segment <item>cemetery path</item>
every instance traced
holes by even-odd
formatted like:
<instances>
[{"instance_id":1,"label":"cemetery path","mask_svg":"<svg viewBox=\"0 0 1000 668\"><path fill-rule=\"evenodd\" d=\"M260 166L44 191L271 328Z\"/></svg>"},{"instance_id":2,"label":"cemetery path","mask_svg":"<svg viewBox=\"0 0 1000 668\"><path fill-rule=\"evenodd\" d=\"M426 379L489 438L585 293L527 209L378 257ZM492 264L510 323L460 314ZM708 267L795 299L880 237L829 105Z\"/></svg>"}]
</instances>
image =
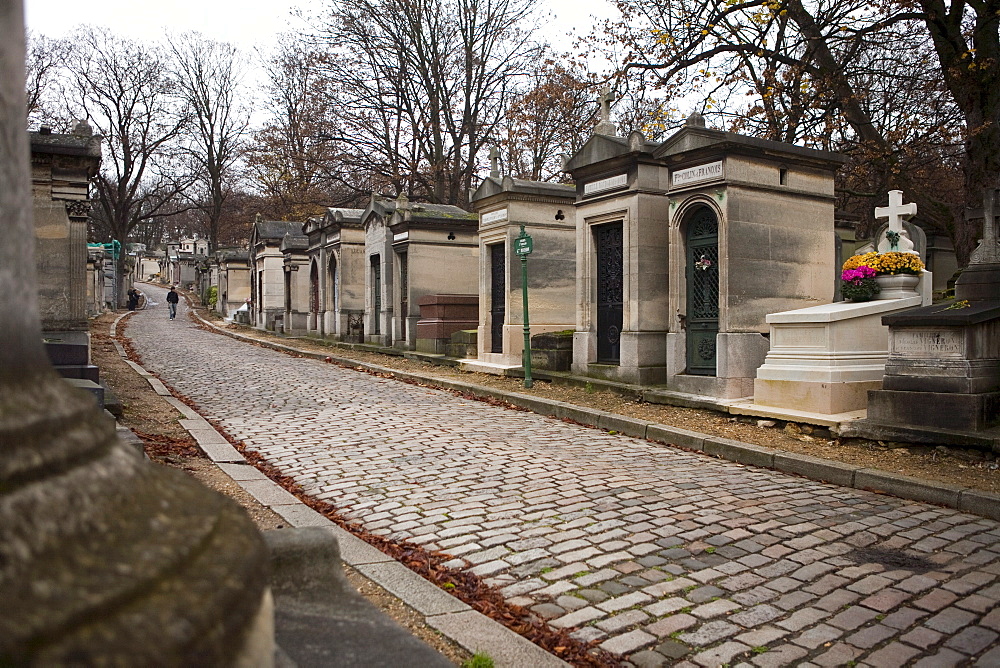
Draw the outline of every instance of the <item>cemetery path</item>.
<instances>
[{"instance_id":1,"label":"cemetery path","mask_svg":"<svg viewBox=\"0 0 1000 668\"><path fill-rule=\"evenodd\" d=\"M451 565L483 576L511 601L528 607L556 628L577 628L573 635L624 656L634 665L913 665L1000 664L1000 523L957 511L807 480L465 399L444 392L290 356L204 331L187 319L168 320L165 305L134 314L127 330L147 369L199 405L199 410L315 497L331 503L371 532L408 540L455 555Z\"/></svg>"}]
</instances>

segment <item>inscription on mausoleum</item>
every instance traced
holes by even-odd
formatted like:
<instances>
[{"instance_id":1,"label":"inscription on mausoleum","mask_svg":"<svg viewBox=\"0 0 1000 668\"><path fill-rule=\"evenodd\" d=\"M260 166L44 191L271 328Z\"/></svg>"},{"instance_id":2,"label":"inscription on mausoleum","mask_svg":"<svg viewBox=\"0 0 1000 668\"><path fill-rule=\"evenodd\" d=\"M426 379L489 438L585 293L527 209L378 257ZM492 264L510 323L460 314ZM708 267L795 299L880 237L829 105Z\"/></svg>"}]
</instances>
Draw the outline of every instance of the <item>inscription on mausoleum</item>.
<instances>
[{"instance_id":1,"label":"inscription on mausoleum","mask_svg":"<svg viewBox=\"0 0 1000 668\"><path fill-rule=\"evenodd\" d=\"M501 209L482 214L481 220L482 224L489 224L507 220L508 216L508 212L507 208Z\"/></svg>"},{"instance_id":2,"label":"inscription on mausoleum","mask_svg":"<svg viewBox=\"0 0 1000 668\"><path fill-rule=\"evenodd\" d=\"M590 182L585 184L583 189L584 195L587 195L608 190L624 187L627 185L627 173L618 175Z\"/></svg>"},{"instance_id":3,"label":"inscription on mausoleum","mask_svg":"<svg viewBox=\"0 0 1000 668\"><path fill-rule=\"evenodd\" d=\"M714 162L675 171L672 174L672 186L678 186L687 185L693 183L709 180L722 177L723 171L723 164L721 160Z\"/></svg>"},{"instance_id":4,"label":"inscription on mausoleum","mask_svg":"<svg viewBox=\"0 0 1000 668\"><path fill-rule=\"evenodd\" d=\"M891 353L908 357L938 358L945 357L957 357L964 354L964 341L960 331L946 330L902 330L893 332Z\"/></svg>"}]
</instances>

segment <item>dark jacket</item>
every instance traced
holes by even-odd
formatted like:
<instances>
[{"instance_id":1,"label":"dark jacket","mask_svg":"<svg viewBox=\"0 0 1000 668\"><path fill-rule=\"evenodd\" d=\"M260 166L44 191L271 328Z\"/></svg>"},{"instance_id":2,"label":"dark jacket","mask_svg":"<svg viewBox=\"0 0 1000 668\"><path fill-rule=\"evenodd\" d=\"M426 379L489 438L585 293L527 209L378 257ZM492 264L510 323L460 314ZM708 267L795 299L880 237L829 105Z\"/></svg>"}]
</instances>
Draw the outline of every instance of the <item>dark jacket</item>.
<instances>
[{"instance_id":1,"label":"dark jacket","mask_svg":"<svg viewBox=\"0 0 1000 668\"><path fill-rule=\"evenodd\" d=\"M167 293L166 301L169 303L179 303L179 294L172 290Z\"/></svg>"}]
</instances>

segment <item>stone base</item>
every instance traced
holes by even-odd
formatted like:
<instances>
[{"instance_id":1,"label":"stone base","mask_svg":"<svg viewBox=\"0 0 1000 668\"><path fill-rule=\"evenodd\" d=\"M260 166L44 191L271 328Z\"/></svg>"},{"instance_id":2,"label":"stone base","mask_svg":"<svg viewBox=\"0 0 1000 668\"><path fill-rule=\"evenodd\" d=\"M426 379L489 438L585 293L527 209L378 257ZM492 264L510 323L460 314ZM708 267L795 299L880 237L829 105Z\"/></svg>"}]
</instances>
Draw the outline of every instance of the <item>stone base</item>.
<instances>
[{"instance_id":1,"label":"stone base","mask_svg":"<svg viewBox=\"0 0 1000 668\"><path fill-rule=\"evenodd\" d=\"M725 400L739 399L752 396L754 379L750 377L733 377L727 378L721 377L684 374L680 374L667 377L665 382L668 389L684 393L705 396Z\"/></svg>"},{"instance_id":2,"label":"stone base","mask_svg":"<svg viewBox=\"0 0 1000 668\"><path fill-rule=\"evenodd\" d=\"M892 390L879 390L869 392L868 420L874 423L892 426L933 428L978 431L1000 425L1000 392L967 394Z\"/></svg>"},{"instance_id":3,"label":"stone base","mask_svg":"<svg viewBox=\"0 0 1000 668\"><path fill-rule=\"evenodd\" d=\"M873 422L867 419L862 419L846 423L840 427L840 437L865 438L872 440L891 441L922 444L972 447L1000 453L1000 428L981 431L971 431L959 429L939 429L911 426L887 425Z\"/></svg>"},{"instance_id":4,"label":"stone base","mask_svg":"<svg viewBox=\"0 0 1000 668\"><path fill-rule=\"evenodd\" d=\"M659 385L665 383L665 371L662 366L650 367L624 367L616 365L590 363L586 367L585 375L601 379L633 384L646 385Z\"/></svg>"},{"instance_id":5,"label":"stone base","mask_svg":"<svg viewBox=\"0 0 1000 668\"><path fill-rule=\"evenodd\" d=\"M1000 285L1000 263L982 264L971 264L963 270L955 285L955 300L984 301L998 300L1000 297L997 293Z\"/></svg>"},{"instance_id":6,"label":"stone base","mask_svg":"<svg viewBox=\"0 0 1000 668\"><path fill-rule=\"evenodd\" d=\"M881 381L833 382L819 382L763 379L755 379L754 384L754 404L831 415L861 410L865 407L869 390L879 390L882 385Z\"/></svg>"}]
</instances>

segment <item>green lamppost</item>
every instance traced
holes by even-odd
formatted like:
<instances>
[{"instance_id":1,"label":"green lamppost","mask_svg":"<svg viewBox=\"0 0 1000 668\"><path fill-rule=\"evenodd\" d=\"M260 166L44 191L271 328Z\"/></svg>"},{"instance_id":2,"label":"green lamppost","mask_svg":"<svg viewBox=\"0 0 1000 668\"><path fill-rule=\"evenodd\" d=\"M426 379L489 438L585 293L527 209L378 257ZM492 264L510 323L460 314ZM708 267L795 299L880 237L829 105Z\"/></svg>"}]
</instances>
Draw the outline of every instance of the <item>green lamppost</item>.
<instances>
[{"instance_id":1,"label":"green lamppost","mask_svg":"<svg viewBox=\"0 0 1000 668\"><path fill-rule=\"evenodd\" d=\"M520 257L522 269L523 324L524 340L523 365L524 371L524 388L531 388L533 383L531 371L530 325L529 320L527 266L527 256L533 251L533 241L531 236L526 233L525 226L521 224L519 236L515 238L514 242L515 253Z\"/></svg>"}]
</instances>

